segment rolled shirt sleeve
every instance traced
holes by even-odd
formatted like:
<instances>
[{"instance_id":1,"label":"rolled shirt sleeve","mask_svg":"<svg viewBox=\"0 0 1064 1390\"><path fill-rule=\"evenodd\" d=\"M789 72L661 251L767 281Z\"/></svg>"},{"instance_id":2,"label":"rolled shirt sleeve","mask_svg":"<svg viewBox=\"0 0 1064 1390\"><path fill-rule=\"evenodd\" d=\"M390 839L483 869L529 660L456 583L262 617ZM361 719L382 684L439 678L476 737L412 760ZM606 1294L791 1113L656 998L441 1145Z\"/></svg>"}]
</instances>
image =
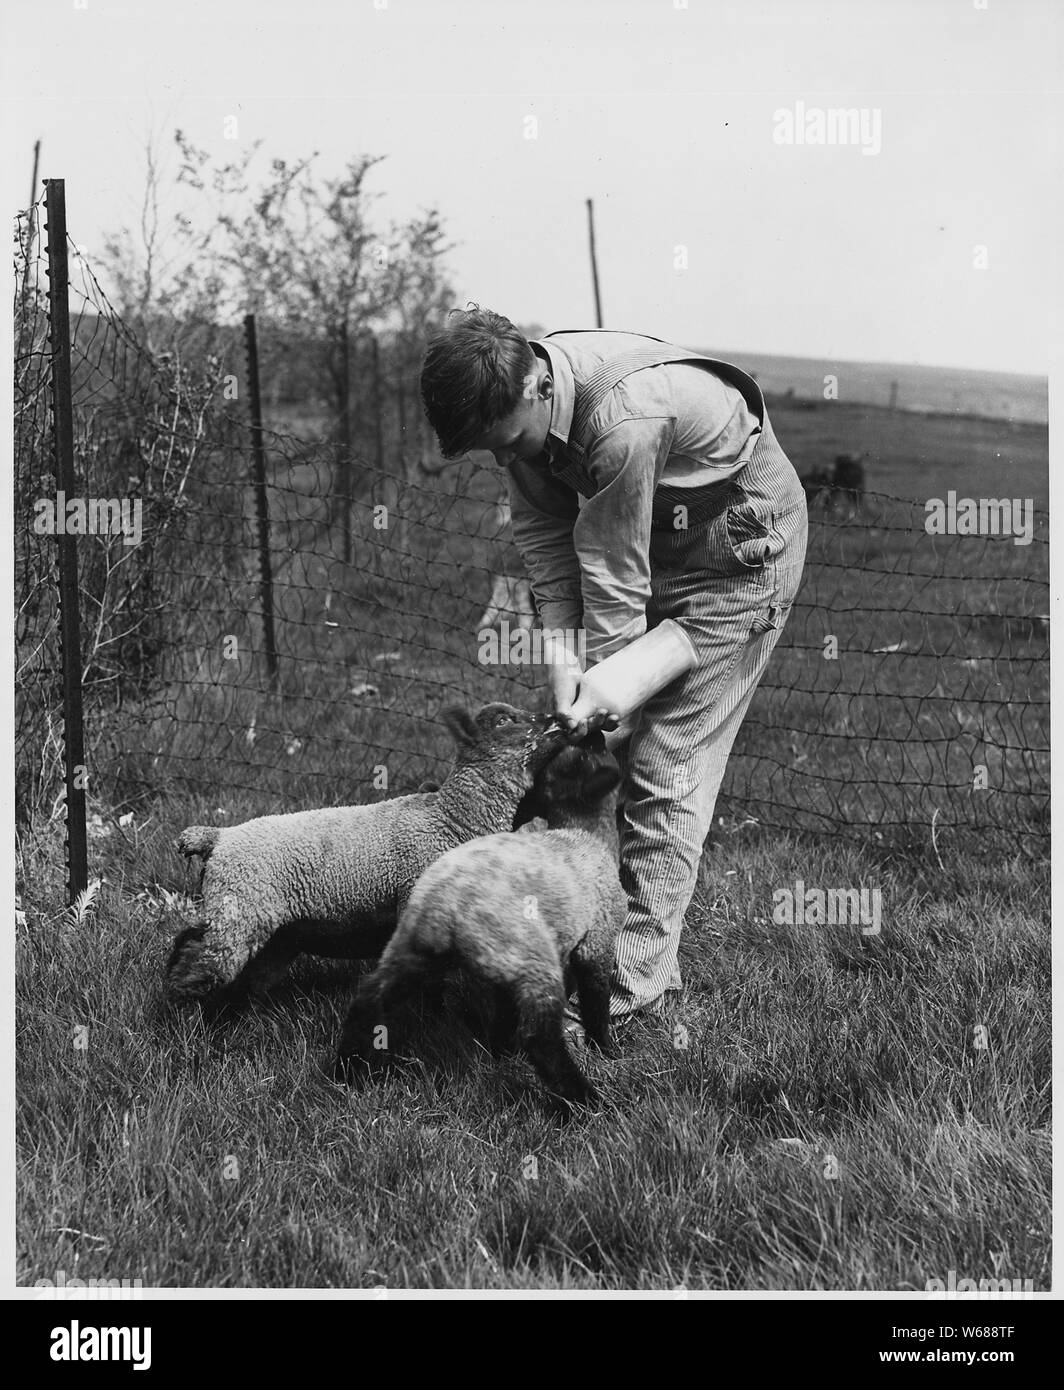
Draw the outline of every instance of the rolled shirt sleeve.
<instances>
[{"instance_id":1,"label":"rolled shirt sleeve","mask_svg":"<svg viewBox=\"0 0 1064 1390\"><path fill-rule=\"evenodd\" d=\"M578 496L575 490L552 478L541 469L526 463L517 463L509 468L509 487L513 536L526 570L544 628L578 631L582 625L582 606L580 565L574 543L574 525L579 514Z\"/></svg>"},{"instance_id":2,"label":"rolled shirt sleeve","mask_svg":"<svg viewBox=\"0 0 1064 1390\"><path fill-rule=\"evenodd\" d=\"M676 421L670 417L625 418L598 435L584 463L598 490L585 501L573 528L573 544L579 558L588 665L595 664L642 635L646 629L646 606L651 594L650 548L653 498L672 445Z\"/></svg>"},{"instance_id":3,"label":"rolled shirt sleeve","mask_svg":"<svg viewBox=\"0 0 1064 1390\"><path fill-rule=\"evenodd\" d=\"M583 464L598 490L580 505L575 491L535 466L520 463L510 468L511 519L514 537L526 568L544 628L586 631L586 664L597 663L642 635L646 629L645 610L651 591L649 554L653 496L669 454L676 424L673 417L625 418L599 432Z\"/></svg>"}]
</instances>

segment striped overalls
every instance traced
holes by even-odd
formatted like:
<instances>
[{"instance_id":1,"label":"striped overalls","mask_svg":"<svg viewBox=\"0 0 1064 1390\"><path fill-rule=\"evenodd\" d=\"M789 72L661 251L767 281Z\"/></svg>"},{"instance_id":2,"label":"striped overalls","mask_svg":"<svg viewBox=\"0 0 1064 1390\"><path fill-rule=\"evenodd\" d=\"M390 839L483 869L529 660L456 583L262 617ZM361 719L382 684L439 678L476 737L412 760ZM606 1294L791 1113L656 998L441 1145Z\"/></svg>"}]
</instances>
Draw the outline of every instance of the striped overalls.
<instances>
[{"instance_id":1,"label":"striped overalls","mask_svg":"<svg viewBox=\"0 0 1064 1390\"><path fill-rule=\"evenodd\" d=\"M685 913L693 895L703 847L733 741L793 603L801 577L807 538L806 500L794 467L777 443L758 383L735 366L664 344L621 353L581 380L574 368L576 399L565 467L554 476L586 496L595 486L583 466L589 422L606 395L625 377L644 368L674 362L701 362L739 391L762 428L746 466L725 481L697 487L656 487L650 548L651 594L646 613L648 628L669 617L680 623L697 648L699 664L644 705L627 743L616 750L624 772L621 876L631 906L618 943L610 1012L615 1018L655 1004L666 991L682 987L676 956Z\"/></svg>"}]
</instances>

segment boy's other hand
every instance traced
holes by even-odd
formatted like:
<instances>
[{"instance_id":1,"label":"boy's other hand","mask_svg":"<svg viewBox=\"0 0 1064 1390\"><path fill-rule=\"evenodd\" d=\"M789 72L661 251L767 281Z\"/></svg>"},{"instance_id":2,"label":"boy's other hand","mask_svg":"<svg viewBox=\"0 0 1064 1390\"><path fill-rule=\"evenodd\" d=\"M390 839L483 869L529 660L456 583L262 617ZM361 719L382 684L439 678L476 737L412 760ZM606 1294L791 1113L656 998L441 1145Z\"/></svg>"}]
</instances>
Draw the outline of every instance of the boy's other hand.
<instances>
[{"instance_id":1,"label":"boy's other hand","mask_svg":"<svg viewBox=\"0 0 1064 1390\"><path fill-rule=\"evenodd\" d=\"M568 731L574 732L580 720L572 718L570 712L576 702L582 674L582 668L577 657L570 653L556 655L549 668L549 681L553 707L557 718Z\"/></svg>"},{"instance_id":2,"label":"boy's other hand","mask_svg":"<svg viewBox=\"0 0 1064 1390\"><path fill-rule=\"evenodd\" d=\"M575 742L583 738L593 729L614 730L619 723L618 718L589 695L580 693L584 672L580 659L570 647L561 641L548 642L548 675L555 717Z\"/></svg>"},{"instance_id":3,"label":"boy's other hand","mask_svg":"<svg viewBox=\"0 0 1064 1390\"><path fill-rule=\"evenodd\" d=\"M618 717L601 704L598 698L578 692L575 700L565 710L557 709L556 716L568 730L571 740L578 741L594 731L601 730L607 732L616 730L620 722Z\"/></svg>"},{"instance_id":4,"label":"boy's other hand","mask_svg":"<svg viewBox=\"0 0 1064 1390\"><path fill-rule=\"evenodd\" d=\"M560 724L571 734L580 720L571 718L570 712L579 692L583 669L579 657L565 641L559 638L548 638L545 642L545 659L553 709Z\"/></svg>"}]
</instances>

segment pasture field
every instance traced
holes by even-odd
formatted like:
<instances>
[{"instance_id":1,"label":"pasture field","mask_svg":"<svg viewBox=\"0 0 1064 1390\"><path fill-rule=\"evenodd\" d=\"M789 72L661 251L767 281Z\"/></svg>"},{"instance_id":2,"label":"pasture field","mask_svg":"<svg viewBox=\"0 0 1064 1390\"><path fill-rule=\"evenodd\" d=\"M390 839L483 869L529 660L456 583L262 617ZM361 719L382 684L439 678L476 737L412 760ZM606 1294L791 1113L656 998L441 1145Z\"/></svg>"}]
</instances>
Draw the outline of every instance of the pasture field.
<instances>
[{"instance_id":1,"label":"pasture field","mask_svg":"<svg viewBox=\"0 0 1064 1390\"><path fill-rule=\"evenodd\" d=\"M780 402L772 408L778 431L801 472L825 465L844 450L868 450L869 499L859 516L815 512L802 591L739 737L722 792L721 807L782 831L870 826L888 840L925 839L934 820L953 849L976 846L987 831L1044 848L1048 786L1048 581L1046 429L944 417L920 417L868 407ZM488 469L463 466L439 475L428 489L409 484L369 492L355 507L354 563L343 565L324 526L328 471L299 453L294 462L269 445L279 689L267 687L259 619L254 544L232 553L214 539L166 575L177 617L167 640L171 682L145 699L127 694L120 717L88 718L103 811L167 814L176 789L217 806L214 787L223 787L229 815L380 798L373 770L384 764L393 793L441 775L450 751L437 711L454 700L537 700L541 693L528 666L478 664L475 628L491 591L492 574L508 557L491 502L499 486ZM1031 497L1039 511L1032 545L1013 545L1009 539L926 535L922 498L961 495ZM246 489L237 485L210 499L222 513L249 507ZM378 496L388 497L393 521L388 533L374 530L371 511ZM994 794L972 795L972 765L985 765ZM220 633L240 633L241 660L222 659ZM302 416L270 423L313 430L315 421ZM828 636L837 643L837 659L824 659Z\"/></svg>"},{"instance_id":2,"label":"pasture field","mask_svg":"<svg viewBox=\"0 0 1064 1390\"><path fill-rule=\"evenodd\" d=\"M103 885L88 911L65 910L62 826L43 817L21 831L16 869L24 919L17 932L17 1282L56 1277L139 1279L153 1286L651 1289L922 1289L931 1278L1017 1279L1048 1288L1050 1236L1049 888L1046 848L1022 854L1004 832L1013 819L1044 831L1044 812L1017 791L1005 814L979 812L968 825L949 762L928 756L924 784L941 792L920 800L921 747L950 736L1006 682L1036 704L1001 734L997 786L1042 786L1046 757L1011 763L1011 745L1045 741L1045 632L1033 607L1025 624L994 621L998 586L1045 559L1032 547L999 547L994 570L965 576L961 537L942 550L934 617L906 612L890 575L912 564L913 540L874 514L831 538L768 678L773 682L738 747L680 952L686 987L661 1018L639 1019L619 1034L620 1059L587 1058L603 1103L563 1126L545 1112L532 1071L518 1058L495 1063L457 1019L421 1021L413 1059L375 1087L351 1094L332 1083L328 1070L357 967L305 959L267 1007L214 1023L161 1005L160 975L173 935L193 909L173 839L185 824L369 797L369 767L399 747L409 758L393 792L440 771L446 746L426 713L458 693L477 703L508 687L471 683L469 653L431 626L431 607L401 618L379 606L371 581L357 596L363 623L336 684L304 704L290 698L273 726L254 702L178 705L171 751L216 767L214 783L180 779L155 797L93 802L91 862ZM845 450L870 449L869 488L898 497L1027 495L1046 505L1045 429L842 407L780 405L772 412L782 442L803 472ZM774 922L774 893L797 884L881 890L881 930ZM826 738L804 730L833 694L817 652L825 627L853 623L847 724ZM786 799L810 766L825 781L830 830L869 826L858 838L813 831ZM397 667L375 667L383 714L341 698L386 645L405 653ZM122 754L127 772L158 757L160 729L146 723ZM904 827L914 808L944 812L938 836L876 834L876 825ZM897 778L869 752L887 733L906 754ZM292 653L309 656L317 634L301 621L284 634ZM229 722L224 765L203 739ZM298 776L287 774L284 748L299 739ZM957 613L985 621L957 623L940 598L954 592ZM231 736L258 712L259 737ZM893 666L870 651L898 645ZM469 628L483 595L468 593Z\"/></svg>"},{"instance_id":3,"label":"pasture field","mask_svg":"<svg viewBox=\"0 0 1064 1390\"><path fill-rule=\"evenodd\" d=\"M708 854L680 956L687 987L666 1018L635 1022L620 1034L620 1061L589 1060L604 1099L600 1108L562 1127L545 1113L531 1069L515 1058L494 1064L463 1025L425 1022L414 1062L365 1092L348 1094L327 1076L352 981L348 968L306 960L268 1008L208 1028L198 1014L168 1015L157 1006L160 973L175 923L164 899L182 887L163 828L109 856L101 909L81 922L38 905L61 898L58 837L40 837L24 859L29 923L18 941L18 1282L57 1277L142 1279L145 1286L452 1287L615 1289L923 1289L928 1279L1010 1277L1048 1288L1050 1248L1049 941L1047 874L1015 861L975 856L946 863L738 831ZM882 929L774 925L772 892L795 882L879 886L883 896Z\"/></svg>"}]
</instances>

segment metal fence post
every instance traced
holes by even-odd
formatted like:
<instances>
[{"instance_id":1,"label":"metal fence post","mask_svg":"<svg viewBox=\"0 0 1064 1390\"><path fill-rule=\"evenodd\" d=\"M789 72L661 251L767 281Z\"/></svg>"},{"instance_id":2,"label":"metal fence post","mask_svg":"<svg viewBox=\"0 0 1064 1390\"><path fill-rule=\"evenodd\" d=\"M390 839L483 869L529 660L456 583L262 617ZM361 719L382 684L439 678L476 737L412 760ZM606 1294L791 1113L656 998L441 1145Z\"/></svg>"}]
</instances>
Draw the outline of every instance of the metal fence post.
<instances>
[{"instance_id":1,"label":"metal fence post","mask_svg":"<svg viewBox=\"0 0 1064 1390\"><path fill-rule=\"evenodd\" d=\"M342 509L342 556L344 564L351 563L352 549L353 449L351 411L351 349L349 325L346 316L341 326L340 343L340 360L341 388L339 404L339 439L341 454L337 480L339 489L339 502Z\"/></svg>"},{"instance_id":2,"label":"metal fence post","mask_svg":"<svg viewBox=\"0 0 1064 1390\"><path fill-rule=\"evenodd\" d=\"M257 343L255 314L247 314L244 319L251 420L251 435L260 568L260 580L265 650L268 674L274 689L278 688L278 663L274 621L273 588L269 554L269 523Z\"/></svg>"},{"instance_id":3,"label":"metal fence post","mask_svg":"<svg viewBox=\"0 0 1064 1390\"><path fill-rule=\"evenodd\" d=\"M373 390L375 433L375 463L379 478L384 472L384 447L382 377L381 368L380 349L377 334L371 331L370 337L372 356Z\"/></svg>"},{"instance_id":4,"label":"metal fence post","mask_svg":"<svg viewBox=\"0 0 1064 1390\"><path fill-rule=\"evenodd\" d=\"M35 229L34 213L35 205L38 195L38 178L40 147L41 143L39 139L35 143L30 197L28 209L27 233L25 251L25 262L22 286L22 295L24 302L28 295Z\"/></svg>"},{"instance_id":5,"label":"metal fence post","mask_svg":"<svg viewBox=\"0 0 1064 1390\"><path fill-rule=\"evenodd\" d=\"M76 535L65 533L65 501L77 495L73 451L71 350L68 293L69 282L64 180L58 179L45 180L48 236L49 314L54 455L57 492L56 507L62 681L67 825L68 893L71 904L88 885L86 814L86 791Z\"/></svg>"}]
</instances>

